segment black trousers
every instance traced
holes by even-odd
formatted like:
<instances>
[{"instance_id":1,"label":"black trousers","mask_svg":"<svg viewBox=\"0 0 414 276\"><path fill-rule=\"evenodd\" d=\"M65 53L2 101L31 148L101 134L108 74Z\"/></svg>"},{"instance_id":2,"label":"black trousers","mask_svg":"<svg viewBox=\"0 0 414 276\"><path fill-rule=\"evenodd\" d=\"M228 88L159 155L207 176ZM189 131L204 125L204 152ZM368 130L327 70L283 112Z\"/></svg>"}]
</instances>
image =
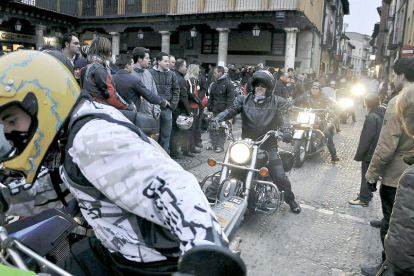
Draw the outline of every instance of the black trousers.
<instances>
[{"instance_id":1,"label":"black trousers","mask_svg":"<svg viewBox=\"0 0 414 276\"><path fill-rule=\"evenodd\" d=\"M164 276L168 276L177 271L178 258L173 258L169 260L150 263L140 263L128 260L118 253L110 253L95 236L90 238L85 238L72 246L72 254L65 259L58 263L58 266L73 275L78 276L124 276L137 275L152 276L157 275Z\"/></svg>"},{"instance_id":2,"label":"black trousers","mask_svg":"<svg viewBox=\"0 0 414 276\"><path fill-rule=\"evenodd\" d=\"M366 181L365 175L368 169L370 162L371 161L362 161L361 164L361 182L360 193L359 198L362 202L367 203L372 200L373 194L369 189L367 184Z\"/></svg>"},{"instance_id":3,"label":"black trousers","mask_svg":"<svg viewBox=\"0 0 414 276\"><path fill-rule=\"evenodd\" d=\"M333 142L333 135L331 131L331 130L328 129L324 134L327 140L327 146L329 151L331 155L331 157L333 157L337 155L335 146Z\"/></svg>"},{"instance_id":4,"label":"black trousers","mask_svg":"<svg viewBox=\"0 0 414 276\"><path fill-rule=\"evenodd\" d=\"M193 123L190 129L186 130L181 130L182 135L181 138L181 149L183 152L187 152L195 150L195 137L196 123L198 108L191 108L191 112L193 113Z\"/></svg>"},{"instance_id":5,"label":"black trousers","mask_svg":"<svg viewBox=\"0 0 414 276\"><path fill-rule=\"evenodd\" d=\"M269 171L269 175L273 182L277 186L280 191L284 191L285 198L285 202L289 203L290 202L295 199L295 197L292 191L291 184L283 168L282 160L281 160L276 148L272 148L267 150L269 155L269 163L267 167Z\"/></svg>"},{"instance_id":6,"label":"black trousers","mask_svg":"<svg viewBox=\"0 0 414 276\"><path fill-rule=\"evenodd\" d=\"M392 209L394 204L396 192L397 188L392 187L381 184L379 193L380 195L381 202L383 215L383 223L380 229L380 236L383 247L384 248L384 240L389 228L390 217L392 212ZM382 261L384 262L386 258L385 251L383 249L382 254Z\"/></svg>"},{"instance_id":7,"label":"black trousers","mask_svg":"<svg viewBox=\"0 0 414 276\"><path fill-rule=\"evenodd\" d=\"M194 140L196 144L200 144L202 143L202 139L201 137L202 131L201 127L202 125L202 121L204 117L204 113L203 108L201 105L198 110L199 110L199 113L196 119L195 123L195 127Z\"/></svg>"},{"instance_id":8,"label":"black trousers","mask_svg":"<svg viewBox=\"0 0 414 276\"><path fill-rule=\"evenodd\" d=\"M178 116L182 113L174 111L172 115L173 120L172 125L172 129L170 139L169 150L170 148L170 156L178 156L179 154L179 148L181 137L181 131L178 127L176 123Z\"/></svg>"},{"instance_id":9,"label":"black trousers","mask_svg":"<svg viewBox=\"0 0 414 276\"><path fill-rule=\"evenodd\" d=\"M383 219L383 223L380 230L381 241L383 246L384 246L384 240L386 235L388 231L391 213L392 213L392 209L394 204L396 192L397 188L392 187L381 184L379 193L380 195L381 202L383 215L384 217Z\"/></svg>"}]
</instances>

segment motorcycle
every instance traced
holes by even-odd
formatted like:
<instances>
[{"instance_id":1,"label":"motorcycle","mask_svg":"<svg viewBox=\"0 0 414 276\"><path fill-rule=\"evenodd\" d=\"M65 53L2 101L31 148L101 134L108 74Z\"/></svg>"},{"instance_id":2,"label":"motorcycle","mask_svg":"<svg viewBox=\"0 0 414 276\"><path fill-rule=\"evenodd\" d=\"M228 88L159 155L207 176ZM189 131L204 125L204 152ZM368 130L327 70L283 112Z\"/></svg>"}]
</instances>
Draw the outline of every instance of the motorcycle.
<instances>
[{"instance_id":1,"label":"motorcycle","mask_svg":"<svg viewBox=\"0 0 414 276\"><path fill-rule=\"evenodd\" d=\"M296 168L302 167L307 157L315 155L325 149L326 143L326 138L323 132L319 128L322 122L321 115L328 123L328 127L335 129L335 126L332 124L333 120L331 113L326 109L322 109L302 108L293 106L292 110L299 110L297 120L291 122L293 127L293 138L292 142L294 158L294 164Z\"/></svg>"},{"instance_id":2,"label":"motorcycle","mask_svg":"<svg viewBox=\"0 0 414 276\"><path fill-rule=\"evenodd\" d=\"M268 178L269 172L265 166L269 163L268 153L260 148L269 138L274 137L281 139L281 132L272 130L260 137L255 142L251 139L245 139L233 140L230 144L224 158L223 162L218 162L213 158L209 158L207 162L209 166L213 167L217 165L222 165L221 170L207 176L200 182L201 188L208 193L209 185L215 184L219 188L215 191L214 201L212 207L223 230L231 241L244 218L247 211L253 213L257 213L271 215L276 213L284 199L284 192L279 190L275 184ZM291 171L293 164L292 153L283 151L278 153L281 157L285 171ZM226 124L222 124L219 128L224 129L228 135L232 136Z\"/></svg>"},{"instance_id":3,"label":"motorcycle","mask_svg":"<svg viewBox=\"0 0 414 276\"><path fill-rule=\"evenodd\" d=\"M349 92L347 88L341 88L336 90L336 99L338 103L339 109L340 107L339 113L339 117L340 121L342 124L346 124L347 120L351 115L354 121L355 119L355 106L354 99L350 93L349 95Z\"/></svg>"}]
</instances>

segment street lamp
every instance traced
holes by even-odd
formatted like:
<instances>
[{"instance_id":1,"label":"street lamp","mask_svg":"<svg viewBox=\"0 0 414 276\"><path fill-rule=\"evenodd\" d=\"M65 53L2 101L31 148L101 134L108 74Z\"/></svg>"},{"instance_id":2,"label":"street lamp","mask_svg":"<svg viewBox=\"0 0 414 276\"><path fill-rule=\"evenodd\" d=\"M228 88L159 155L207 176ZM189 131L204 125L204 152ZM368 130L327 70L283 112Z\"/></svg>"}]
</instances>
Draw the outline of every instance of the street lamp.
<instances>
[{"instance_id":1,"label":"street lamp","mask_svg":"<svg viewBox=\"0 0 414 276\"><path fill-rule=\"evenodd\" d=\"M16 31L20 31L22 27L22 25L19 20L15 23L15 29Z\"/></svg>"},{"instance_id":2,"label":"street lamp","mask_svg":"<svg viewBox=\"0 0 414 276\"><path fill-rule=\"evenodd\" d=\"M144 33L140 28L137 34L138 38L139 39L143 39L144 37Z\"/></svg>"},{"instance_id":3,"label":"street lamp","mask_svg":"<svg viewBox=\"0 0 414 276\"><path fill-rule=\"evenodd\" d=\"M97 39L99 37L99 33L95 30L93 33L93 39Z\"/></svg>"},{"instance_id":4,"label":"street lamp","mask_svg":"<svg viewBox=\"0 0 414 276\"><path fill-rule=\"evenodd\" d=\"M197 33L197 31L194 25L193 27L190 31L191 38L192 36L193 38L196 37Z\"/></svg>"},{"instance_id":5,"label":"street lamp","mask_svg":"<svg viewBox=\"0 0 414 276\"><path fill-rule=\"evenodd\" d=\"M56 29L55 32L55 36L58 38L62 37L61 36L61 31L58 29Z\"/></svg>"},{"instance_id":6,"label":"street lamp","mask_svg":"<svg viewBox=\"0 0 414 276\"><path fill-rule=\"evenodd\" d=\"M260 35L260 31L261 31L257 24L253 27L252 33L253 31L253 36L258 37Z\"/></svg>"}]
</instances>

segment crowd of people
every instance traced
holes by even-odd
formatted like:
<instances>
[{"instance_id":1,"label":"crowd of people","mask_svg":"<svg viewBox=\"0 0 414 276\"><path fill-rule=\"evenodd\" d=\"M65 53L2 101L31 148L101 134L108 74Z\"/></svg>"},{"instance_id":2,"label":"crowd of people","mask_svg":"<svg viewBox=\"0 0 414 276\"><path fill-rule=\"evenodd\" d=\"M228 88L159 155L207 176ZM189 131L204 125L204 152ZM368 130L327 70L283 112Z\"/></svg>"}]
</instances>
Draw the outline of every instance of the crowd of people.
<instances>
[{"instance_id":1,"label":"crowd of people","mask_svg":"<svg viewBox=\"0 0 414 276\"><path fill-rule=\"evenodd\" d=\"M15 170L27 166L29 161L33 168L25 171L25 181L17 180L7 186L1 184L0 210L17 215L27 215L27 210L33 213L41 212L43 207L60 206L61 192L45 193L57 187L50 182L57 170L57 160L63 158L62 180L80 204L84 216L96 232L96 238L88 239L73 252L88 252L89 258L102 265L106 272L99 271L84 262L82 253L73 255L61 265L67 270L79 275L100 273L114 271L111 266L119 268L122 274L135 273L142 275L168 275L176 269L178 255L200 245L228 247L228 242L195 178L170 159L194 158L202 147L202 128L205 112L212 112L208 150L223 152L226 136L224 132L216 131L214 126L242 113L242 137L256 139L268 131L277 128L282 130L284 143L292 142L292 132L287 113L290 105L312 108L334 108L335 103L321 91L324 86L336 88L355 81L339 75L296 74L293 68L275 70L260 63L255 66L237 67L209 66L207 73L199 60L195 59L188 64L186 60L161 51L151 62L149 49L138 47L111 60L111 42L103 37L95 38L90 46L81 46L76 34L65 34L60 50L46 45L39 56L32 51L18 51L0 59L0 70L6 74L10 63L27 63L27 69L44 82L54 87L58 81L65 88L53 87L54 103L42 86L16 89L15 83L24 83L25 74L1 84L9 95L0 97L0 122L4 127L4 135L13 145L2 142L5 149L12 147L14 151L2 152L1 160L6 168ZM370 222L372 226L381 228L381 239L384 249L381 267L363 267L362 272L366 275L413 275L413 249L414 227L412 197L414 142L413 108L414 104L414 60L402 57L394 65L394 79L388 83L385 78L372 78L367 85L367 94L364 103L368 111L354 160L361 163L361 185L358 197L348 202L353 205L368 206L379 180L383 220ZM273 181L285 194L285 201L297 215L301 210L282 166L275 138L263 146L269 153L269 174ZM129 122L121 112L139 112L158 122L158 144L164 151L156 150L144 133ZM321 129L325 135L332 161L339 161L333 139L334 131L322 120ZM27 184L34 184L16 199L10 188L23 187ZM36 69L42 61L52 70L51 76L46 76ZM56 61L43 57L47 54L54 56L68 68L64 73ZM212 198L218 187L211 185L206 193L208 199ZM235 90L234 83L240 83L244 91L239 95ZM41 161L27 160L34 150ZM39 132L45 137L45 145L38 146ZM62 141L66 141L64 155L60 154L62 147ZM54 129L50 127L55 116L58 120ZM56 102L65 107L55 112ZM153 265L157 266L158 274L152 274ZM148 208L137 208L137 203ZM143 237L149 228L151 233ZM106 214L114 219L105 219ZM121 237L122 245L116 242ZM103 260L110 256L110 261Z\"/></svg>"}]
</instances>

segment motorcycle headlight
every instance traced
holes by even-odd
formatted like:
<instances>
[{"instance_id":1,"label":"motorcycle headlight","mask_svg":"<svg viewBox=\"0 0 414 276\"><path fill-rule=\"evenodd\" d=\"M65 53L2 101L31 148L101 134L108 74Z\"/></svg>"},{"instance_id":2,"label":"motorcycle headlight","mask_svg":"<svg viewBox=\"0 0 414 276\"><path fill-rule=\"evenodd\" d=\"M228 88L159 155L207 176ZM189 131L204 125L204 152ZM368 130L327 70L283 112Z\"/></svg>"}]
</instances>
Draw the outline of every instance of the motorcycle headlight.
<instances>
[{"instance_id":1,"label":"motorcycle headlight","mask_svg":"<svg viewBox=\"0 0 414 276\"><path fill-rule=\"evenodd\" d=\"M364 87L362 85L358 84L356 85L352 88L352 91L351 91L353 95L358 96L359 96L363 95L364 91Z\"/></svg>"},{"instance_id":2,"label":"motorcycle headlight","mask_svg":"<svg viewBox=\"0 0 414 276\"><path fill-rule=\"evenodd\" d=\"M309 123L310 119L310 116L305 112L299 112L298 117L298 122L305 124Z\"/></svg>"},{"instance_id":3,"label":"motorcycle headlight","mask_svg":"<svg viewBox=\"0 0 414 276\"><path fill-rule=\"evenodd\" d=\"M235 163L238 164L244 164L248 162L250 160L251 156L251 148L247 143L243 142L234 142L236 143L232 144L229 150L230 159Z\"/></svg>"},{"instance_id":4,"label":"motorcycle headlight","mask_svg":"<svg viewBox=\"0 0 414 276\"><path fill-rule=\"evenodd\" d=\"M343 108L349 108L353 106L354 104L354 102L350 99L342 99L339 101L339 105Z\"/></svg>"}]
</instances>

